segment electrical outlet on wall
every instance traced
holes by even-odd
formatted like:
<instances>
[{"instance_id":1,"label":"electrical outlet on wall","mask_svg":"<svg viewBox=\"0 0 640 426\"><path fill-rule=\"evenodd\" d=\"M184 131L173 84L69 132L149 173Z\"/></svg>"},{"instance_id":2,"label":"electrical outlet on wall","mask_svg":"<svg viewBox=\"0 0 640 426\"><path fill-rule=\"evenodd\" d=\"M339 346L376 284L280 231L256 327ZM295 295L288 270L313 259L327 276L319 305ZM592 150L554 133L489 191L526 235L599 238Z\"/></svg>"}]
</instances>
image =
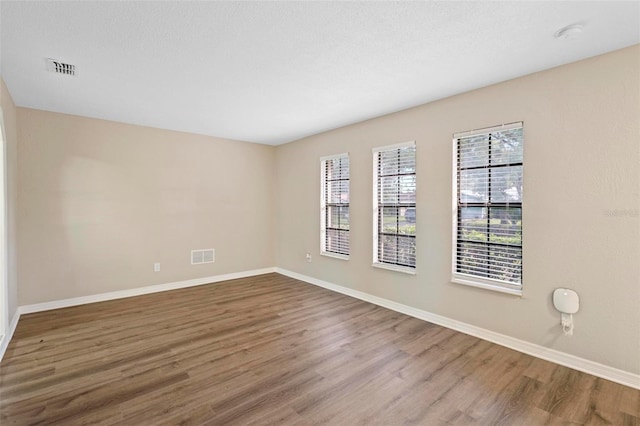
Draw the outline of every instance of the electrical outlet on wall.
<instances>
[{"instance_id":1,"label":"electrical outlet on wall","mask_svg":"<svg viewBox=\"0 0 640 426\"><path fill-rule=\"evenodd\" d=\"M307 262L311 263L312 262L312 258L311 253L306 253L306 258Z\"/></svg>"},{"instance_id":2,"label":"electrical outlet on wall","mask_svg":"<svg viewBox=\"0 0 640 426\"><path fill-rule=\"evenodd\" d=\"M154 263L153 268L154 272L159 272L160 270L160 264L161 263L158 262Z\"/></svg>"}]
</instances>

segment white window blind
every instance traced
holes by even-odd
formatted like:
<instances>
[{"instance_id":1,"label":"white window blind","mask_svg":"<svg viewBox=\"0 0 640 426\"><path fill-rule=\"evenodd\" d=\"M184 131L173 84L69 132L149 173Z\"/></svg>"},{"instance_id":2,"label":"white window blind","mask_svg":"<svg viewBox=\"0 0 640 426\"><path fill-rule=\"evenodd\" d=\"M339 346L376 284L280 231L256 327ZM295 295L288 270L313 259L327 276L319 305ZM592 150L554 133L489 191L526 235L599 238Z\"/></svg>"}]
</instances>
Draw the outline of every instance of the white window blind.
<instances>
[{"instance_id":1,"label":"white window blind","mask_svg":"<svg viewBox=\"0 0 640 426\"><path fill-rule=\"evenodd\" d=\"M374 265L381 266L389 266L393 269L415 269L416 265L416 150L414 142L407 143L374 149L374 249L373 257Z\"/></svg>"},{"instance_id":2,"label":"white window blind","mask_svg":"<svg viewBox=\"0 0 640 426\"><path fill-rule=\"evenodd\" d=\"M322 196L321 203L321 254L348 256L350 251L349 224L349 158L348 154L341 154L336 156L321 158L321 177L322 187L321 192Z\"/></svg>"},{"instance_id":3,"label":"white window blind","mask_svg":"<svg viewBox=\"0 0 640 426\"><path fill-rule=\"evenodd\" d=\"M471 280L472 285L521 289L522 281L522 204L523 174L523 123L512 124L454 135L454 147L456 158L455 196L456 200L455 227L454 279Z\"/></svg>"}]
</instances>

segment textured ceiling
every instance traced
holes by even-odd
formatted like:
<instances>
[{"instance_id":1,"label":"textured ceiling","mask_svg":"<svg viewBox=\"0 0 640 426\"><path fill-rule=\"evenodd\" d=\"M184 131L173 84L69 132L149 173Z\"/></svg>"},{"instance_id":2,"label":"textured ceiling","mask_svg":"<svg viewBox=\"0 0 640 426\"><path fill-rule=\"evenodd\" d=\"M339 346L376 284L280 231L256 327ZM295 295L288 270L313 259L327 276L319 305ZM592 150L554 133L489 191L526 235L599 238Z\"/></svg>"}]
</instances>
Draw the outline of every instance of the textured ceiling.
<instances>
[{"instance_id":1,"label":"textured ceiling","mask_svg":"<svg viewBox=\"0 0 640 426\"><path fill-rule=\"evenodd\" d=\"M1 1L0 70L16 104L20 106L260 143L278 144L512 78L640 43L640 2L561 2L238 2L51 2ZM75 63L78 72L76 78L46 72L45 57ZM553 34L562 27L577 23L584 25L584 33L575 40L557 40Z\"/></svg>"}]
</instances>

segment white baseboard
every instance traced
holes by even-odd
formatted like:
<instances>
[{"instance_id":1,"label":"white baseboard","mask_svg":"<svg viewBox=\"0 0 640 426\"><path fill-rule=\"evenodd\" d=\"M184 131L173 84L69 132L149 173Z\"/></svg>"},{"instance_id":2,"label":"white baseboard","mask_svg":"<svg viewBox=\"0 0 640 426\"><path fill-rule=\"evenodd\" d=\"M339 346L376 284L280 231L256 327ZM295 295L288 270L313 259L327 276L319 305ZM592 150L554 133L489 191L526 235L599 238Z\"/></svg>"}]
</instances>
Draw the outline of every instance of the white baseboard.
<instances>
[{"instance_id":1,"label":"white baseboard","mask_svg":"<svg viewBox=\"0 0 640 426\"><path fill-rule=\"evenodd\" d=\"M87 296L66 299L23 306L18 307L19 314L26 314L86 304L118 299L160 292L208 284L235 279L248 277L275 272L275 267L240 272L181 281L142 287Z\"/></svg>"},{"instance_id":2,"label":"white baseboard","mask_svg":"<svg viewBox=\"0 0 640 426\"><path fill-rule=\"evenodd\" d=\"M523 353L599 377L633 388L640 389L640 375L614 368L592 361L552 349L488 330L469 324L425 311L359 291L331 283L284 269L275 267L275 272L296 279L362 300L420 319L495 343Z\"/></svg>"},{"instance_id":3,"label":"white baseboard","mask_svg":"<svg viewBox=\"0 0 640 426\"><path fill-rule=\"evenodd\" d=\"M0 343L0 361L1 361L16 328L20 315L25 314L141 295L254 276L274 272L390 309L426 321L458 331L561 365L640 390L640 375L621 370L582 358L485 329L372 295L277 267L260 269L162 284L106 293L23 306L18 308L4 337Z\"/></svg>"},{"instance_id":4,"label":"white baseboard","mask_svg":"<svg viewBox=\"0 0 640 426\"><path fill-rule=\"evenodd\" d=\"M16 310L9 326L7 330L7 335L3 336L0 342L0 361L2 361L4 355L8 346L8 345L12 338L16 328L20 315L19 310Z\"/></svg>"},{"instance_id":5,"label":"white baseboard","mask_svg":"<svg viewBox=\"0 0 640 426\"><path fill-rule=\"evenodd\" d=\"M246 271L181 281L148 286L119 291L104 293L93 295L28 305L18 307L12 321L6 336L3 337L0 343L0 361L1 361L15 330L19 319L20 315L93 303L118 299L154 293L196 286L265 274L276 272L274 267Z\"/></svg>"}]
</instances>

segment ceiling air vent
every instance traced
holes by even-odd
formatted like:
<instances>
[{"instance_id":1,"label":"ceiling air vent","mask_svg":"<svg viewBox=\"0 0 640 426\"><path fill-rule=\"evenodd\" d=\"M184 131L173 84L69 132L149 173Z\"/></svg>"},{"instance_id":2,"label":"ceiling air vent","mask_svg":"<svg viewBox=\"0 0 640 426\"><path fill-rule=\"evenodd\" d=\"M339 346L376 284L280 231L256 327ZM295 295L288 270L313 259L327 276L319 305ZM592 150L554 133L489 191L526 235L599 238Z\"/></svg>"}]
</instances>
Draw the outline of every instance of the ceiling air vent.
<instances>
[{"instance_id":1,"label":"ceiling air vent","mask_svg":"<svg viewBox=\"0 0 640 426\"><path fill-rule=\"evenodd\" d=\"M47 70L55 73L72 76L75 76L76 72L76 66L72 64L65 63L61 61L53 59L47 58Z\"/></svg>"}]
</instances>

